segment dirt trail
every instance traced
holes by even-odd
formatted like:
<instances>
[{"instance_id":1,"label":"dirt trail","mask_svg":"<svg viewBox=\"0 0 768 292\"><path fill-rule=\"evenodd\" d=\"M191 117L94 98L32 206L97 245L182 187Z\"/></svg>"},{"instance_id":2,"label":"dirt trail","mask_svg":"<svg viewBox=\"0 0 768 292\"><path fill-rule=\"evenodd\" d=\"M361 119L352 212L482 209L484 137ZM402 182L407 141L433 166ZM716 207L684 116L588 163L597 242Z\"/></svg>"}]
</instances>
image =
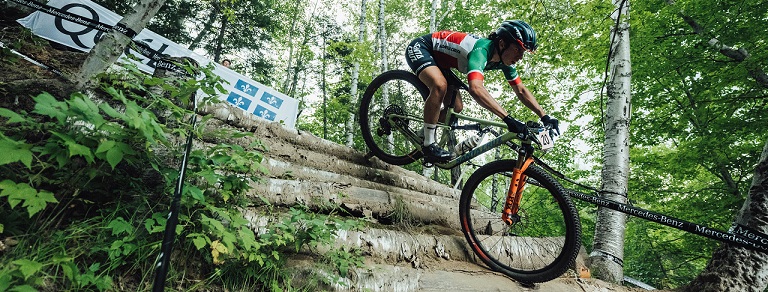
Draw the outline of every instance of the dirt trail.
<instances>
[{"instance_id":1,"label":"dirt trail","mask_svg":"<svg viewBox=\"0 0 768 292\"><path fill-rule=\"evenodd\" d=\"M483 267L474 264L463 262L444 262L424 272L419 282L420 286L416 291L511 291L536 291L561 292L578 291L582 292L623 291L644 291L642 290L625 287L594 279L581 279L574 277L562 277L549 282L537 284L530 286L516 282L499 273L493 272Z\"/></svg>"}]
</instances>

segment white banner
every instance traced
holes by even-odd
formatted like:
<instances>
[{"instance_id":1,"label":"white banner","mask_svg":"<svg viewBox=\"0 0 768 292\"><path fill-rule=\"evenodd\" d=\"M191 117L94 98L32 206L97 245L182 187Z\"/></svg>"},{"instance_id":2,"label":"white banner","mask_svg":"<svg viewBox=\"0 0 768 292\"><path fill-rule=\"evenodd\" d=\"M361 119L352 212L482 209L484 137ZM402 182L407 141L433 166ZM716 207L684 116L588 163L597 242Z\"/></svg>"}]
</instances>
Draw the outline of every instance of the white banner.
<instances>
[{"instance_id":1,"label":"white banner","mask_svg":"<svg viewBox=\"0 0 768 292\"><path fill-rule=\"evenodd\" d=\"M295 127L298 109L298 101L258 82L218 64L213 72L230 84L224 86L228 93L221 95L220 99L236 106L241 109L261 118L271 121L278 121L291 128ZM87 53L104 32L45 13L37 11L24 18L18 20L19 23L41 37ZM119 22L121 16L95 3L85 0L53 0L46 4L77 15L83 19L96 21L112 26ZM153 49L161 53L176 57L188 56L194 59L202 66L208 66L212 61L185 48L145 28L134 39L143 42ZM151 74L154 70L154 61L135 52L131 52L141 59L140 69Z\"/></svg>"}]
</instances>

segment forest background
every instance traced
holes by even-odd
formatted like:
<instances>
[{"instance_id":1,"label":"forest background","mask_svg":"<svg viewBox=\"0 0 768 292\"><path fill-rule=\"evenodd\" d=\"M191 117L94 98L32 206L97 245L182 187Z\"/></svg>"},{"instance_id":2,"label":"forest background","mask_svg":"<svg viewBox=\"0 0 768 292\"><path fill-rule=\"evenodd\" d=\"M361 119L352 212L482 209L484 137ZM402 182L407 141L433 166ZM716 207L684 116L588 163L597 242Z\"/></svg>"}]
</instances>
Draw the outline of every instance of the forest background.
<instances>
[{"instance_id":1,"label":"forest background","mask_svg":"<svg viewBox=\"0 0 768 292\"><path fill-rule=\"evenodd\" d=\"M551 116L561 119L563 134L558 140L559 149L544 158L559 171L580 182L598 187L603 143L604 82L607 78L607 63L614 6L610 1L434 1L369 1L362 11L360 1L327 1L214 0L208 1L168 1L147 28L218 61L232 59L232 69L300 100L297 128L361 151L367 151L357 128L348 129L349 116L355 114L357 101L371 79L385 69L406 69L403 50L411 38L428 33L431 26L486 36L504 19L523 19L537 29L540 49L517 64L522 80ZM767 68L768 7L766 1L636 1L629 11L632 75L632 103L629 198L633 205L726 231L745 199L760 152L767 138L768 82L762 69ZM691 281L705 266L718 242L638 219L630 219L626 228L624 274L659 288L674 288ZM487 74L486 83L503 106L521 120L535 119L516 99L499 74ZM586 250L591 250L596 208L584 204L580 208ZM94 1L120 14L125 14L136 1ZM713 38L743 54L734 57L725 55L708 43ZM450 173L440 170L433 178L449 184ZM490 119L491 115L471 106L467 110ZM364 29L360 30L361 10L365 16ZM412 166L413 171L424 171L418 166ZM471 173L472 165L462 170Z\"/></svg>"},{"instance_id":2,"label":"forest background","mask_svg":"<svg viewBox=\"0 0 768 292\"><path fill-rule=\"evenodd\" d=\"M431 1L366 1L364 29L360 31L361 1L313 1L217 0L211 1L169 1L148 26L151 30L208 55L217 62L225 58L233 60L233 69L301 101L297 128L341 144L347 144L349 115L356 112L356 103L369 81L384 69L406 69L403 50L412 38L430 32L430 26L487 36L504 19L524 19L538 31L539 51L526 56L517 66L523 80L549 114L563 121L563 135L558 139L559 150L545 158L559 170L577 181L598 186L603 134L602 116L606 98L603 86L607 76L607 63L614 6L610 1L441 1L436 5ZM636 1L629 11L632 75L632 102L629 200L637 206L725 230L744 201L758 157L768 134L764 129L768 126L767 84L754 71L767 67L768 12L765 1ZM676 287L691 280L706 264L718 242L638 219L629 219L625 242L625 274L660 288ZM532 120L534 116L517 101L500 74L488 74L486 83L503 106L519 119ZM596 209L586 204L580 208L586 249L590 251ZM731 59L707 44L711 38L748 52L749 58ZM95 1L122 14L133 2L111 3ZM353 149L366 151L358 129L353 129ZM451 174L441 170L435 179L449 184ZM467 109L487 118L491 115L471 105ZM358 83L352 84L355 63L359 63ZM411 169L422 171L417 164Z\"/></svg>"}]
</instances>

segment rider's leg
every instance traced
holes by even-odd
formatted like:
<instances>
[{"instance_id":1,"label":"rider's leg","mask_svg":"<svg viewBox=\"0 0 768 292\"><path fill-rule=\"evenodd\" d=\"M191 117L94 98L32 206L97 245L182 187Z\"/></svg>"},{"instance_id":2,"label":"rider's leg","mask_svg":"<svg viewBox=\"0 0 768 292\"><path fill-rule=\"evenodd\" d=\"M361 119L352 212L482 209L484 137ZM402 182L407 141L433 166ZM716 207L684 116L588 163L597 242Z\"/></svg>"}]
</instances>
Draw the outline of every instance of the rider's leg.
<instances>
[{"instance_id":1,"label":"rider's leg","mask_svg":"<svg viewBox=\"0 0 768 292\"><path fill-rule=\"evenodd\" d=\"M449 104L449 97L451 94L451 92L455 92L455 101L453 109L454 113L460 113L463 109L463 102L461 96L460 91L453 86L448 86L447 92L445 97L443 100L444 108L440 111L439 120L441 122L445 122L446 118L444 117L446 116Z\"/></svg>"},{"instance_id":2,"label":"rider's leg","mask_svg":"<svg viewBox=\"0 0 768 292\"><path fill-rule=\"evenodd\" d=\"M450 157L450 153L440 148L435 144L436 140L436 132L437 124L440 114L440 108L448 87L446 80L439 68L435 66L429 66L421 71L418 76L421 81L430 89L430 93L425 102L424 107L424 129L425 138L422 146L430 146L424 151L427 156L442 159L446 159Z\"/></svg>"},{"instance_id":3,"label":"rider's leg","mask_svg":"<svg viewBox=\"0 0 768 292\"><path fill-rule=\"evenodd\" d=\"M428 34L413 40L408 46L405 53L406 61L411 69L416 73L419 78L430 90L430 95L426 98L424 106L424 126L423 130L425 138L423 144L422 150L425 156L425 162L433 162L443 160L448 160L450 157L450 152L441 149L435 142L437 124L440 113L440 108L446 92L447 86L447 82L443 74L436 64L431 54L432 42L431 35Z\"/></svg>"},{"instance_id":4,"label":"rider's leg","mask_svg":"<svg viewBox=\"0 0 768 292\"><path fill-rule=\"evenodd\" d=\"M424 147L435 142L435 131L443 98L447 90L447 81L437 66L429 66L421 71L418 78L430 89L430 93L424 104L424 120L425 136Z\"/></svg>"},{"instance_id":5,"label":"rider's leg","mask_svg":"<svg viewBox=\"0 0 768 292\"><path fill-rule=\"evenodd\" d=\"M454 106L454 112L459 113L463 110L463 102L461 96L460 91L453 89L456 90L456 100Z\"/></svg>"}]
</instances>

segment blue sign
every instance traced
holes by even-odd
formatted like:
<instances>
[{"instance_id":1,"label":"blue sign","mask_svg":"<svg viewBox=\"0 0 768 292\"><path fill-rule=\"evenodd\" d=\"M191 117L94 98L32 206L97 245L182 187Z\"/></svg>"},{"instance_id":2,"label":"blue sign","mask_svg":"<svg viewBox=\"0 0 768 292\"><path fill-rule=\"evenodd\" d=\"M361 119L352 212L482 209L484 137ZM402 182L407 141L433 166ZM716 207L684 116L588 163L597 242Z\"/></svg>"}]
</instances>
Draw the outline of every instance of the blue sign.
<instances>
[{"instance_id":1,"label":"blue sign","mask_svg":"<svg viewBox=\"0 0 768 292\"><path fill-rule=\"evenodd\" d=\"M251 103L251 100L237 94L233 92L230 92L230 93L226 100L232 104L244 110L248 110L249 107Z\"/></svg>"},{"instance_id":2,"label":"blue sign","mask_svg":"<svg viewBox=\"0 0 768 292\"><path fill-rule=\"evenodd\" d=\"M271 121L274 121L276 117L276 113L271 111L260 105L259 104L253 113L257 116Z\"/></svg>"},{"instance_id":3,"label":"blue sign","mask_svg":"<svg viewBox=\"0 0 768 292\"><path fill-rule=\"evenodd\" d=\"M260 100L263 102L268 104L278 109L282 106L283 100L283 99L277 97L265 91Z\"/></svg>"},{"instance_id":4,"label":"blue sign","mask_svg":"<svg viewBox=\"0 0 768 292\"><path fill-rule=\"evenodd\" d=\"M241 91L248 95L253 96L256 94L259 88L240 79L239 79L235 85L236 89Z\"/></svg>"}]
</instances>

